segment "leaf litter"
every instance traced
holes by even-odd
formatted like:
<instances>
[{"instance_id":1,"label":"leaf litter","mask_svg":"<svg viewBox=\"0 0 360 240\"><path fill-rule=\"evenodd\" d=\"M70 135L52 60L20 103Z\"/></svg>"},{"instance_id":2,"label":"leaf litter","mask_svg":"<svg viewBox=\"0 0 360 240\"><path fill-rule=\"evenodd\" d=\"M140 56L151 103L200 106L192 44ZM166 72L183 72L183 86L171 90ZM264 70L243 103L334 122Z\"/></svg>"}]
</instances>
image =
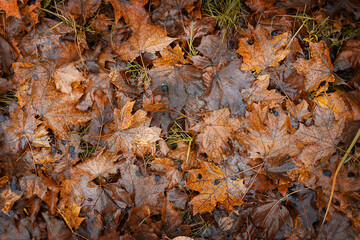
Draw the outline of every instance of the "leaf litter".
<instances>
[{"instance_id":1,"label":"leaf litter","mask_svg":"<svg viewBox=\"0 0 360 240\"><path fill-rule=\"evenodd\" d=\"M226 0L216 1L137 1L101 0L83 1L7 0L0 3L2 18L0 30L0 234L2 239L295 239L355 239L360 233L358 198L360 174L358 131L360 119L359 70L359 6L355 0L343 1L253 1Z\"/></svg>"}]
</instances>

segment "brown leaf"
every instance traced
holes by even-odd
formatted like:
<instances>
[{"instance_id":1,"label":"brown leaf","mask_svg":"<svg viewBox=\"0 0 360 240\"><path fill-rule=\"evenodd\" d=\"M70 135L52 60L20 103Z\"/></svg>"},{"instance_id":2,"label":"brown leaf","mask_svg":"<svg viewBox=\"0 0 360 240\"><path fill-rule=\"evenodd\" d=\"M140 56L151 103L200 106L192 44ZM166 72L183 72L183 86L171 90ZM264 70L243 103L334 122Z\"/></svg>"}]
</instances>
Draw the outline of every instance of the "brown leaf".
<instances>
[{"instance_id":1,"label":"brown leaf","mask_svg":"<svg viewBox=\"0 0 360 240\"><path fill-rule=\"evenodd\" d=\"M103 149L102 149L94 156L89 159L86 160L77 165L75 169L73 169L73 173L74 175L81 174L83 172L90 176L91 179L98 178L104 178L108 176L110 174L115 174L119 166L115 164L115 162L119 157L121 155L117 155L114 153L108 152Z\"/></svg>"},{"instance_id":2,"label":"brown leaf","mask_svg":"<svg viewBox=\"0 0 360 240\"><path fill-rule=\"evenodd\" d=\"M339 71L344 70L350 68L355 69L359 67L360 65L360 41L358 40L352 39L348 41L347 41L344 46L341 47L341 51L340 52L337 56L334 63L334 67L335 71Z\"/></svg>"},{"instance_id":3,"label":"brown leaf","mask_svg":"<svg viewBox=\"0 0 360 240\"><path fill-rule=\"evenodd\" d=\"M155 145L156 141L160 140L159 133L160 135L160 129L155 127L148 127L150 119L146 115L147 113L143 110L138 110L133 116L131 113L135 102L127 102L121 111L120 109L114 109L114 123L108 126L112 131L108 135L109 151L116 152L121 151L130 156L137 152L141 155L141 154L146 155L146 152L155 150Z\"/></svg>"},{"instance_id":4,"label":"brown leaf","mask_svg":"<svg viewBox=\"0 0 360 240\"><path fill-rule=\"evenodd\" d=\"M199 151L208 155L209 159L215 162L219 162L223 161L227 159L226 154L229 149L228 141L231 137L233 132L239 127L239 119L230 117L230 111L226 108L215 111L209 112L203 115L203 120L189 129L200 133L196 137L195 141L199 146Z\"/></svg>"},{"instance_id":5,"label":"brown leaf","mask_svg":"<svg viewBox=\"0 0 360 240\"><path fill-rule=\"evenodd\" d=\"M253 39L243 38L239 39L239 48L236 52L240 54L243 58L243 65L241 66L241 70L247 70L254 71L259 73L268 67L273 67L278 66L280 61L282 60L289 54L290 50L285 50L286 47L290 40L290 33L286 32L272 38L267 30L258 25L253 32Z\"/></svg>"},{"instance_id":6,"label":"brown leaf","mask_svg":"<svg viewBox=\"0 0 360 240\"><path fill-rule=\"evenodd\" d=\"M26 74L34 68L40 72L36 80L32 79L26 79L22 85L24 91L18 92L21 105L26 103L33 108L35 113L41 120L43 125L53 130L55 134L59 135L61 139L69 140L68 127L70 125L83 124L90 120L89 114L78 110L75 107L79 98L81 97L81 93L72 94L71 96L60 92L56 90L55 85L49 78L44 70L39 66L27 67L24 69L19 69L19 75Z\"/></svg>"},{"instance_id":7,"label":"brown leaf","mask_svg":"<svg viewBox=\"0 0 360 240\"><path fill-rule=\"evenodd\" d=\"M218 166L212 164L207 162L203 162L200 169L195 169L189 170L190 176L187 182L186 186L193 190L198 191L200 194L194 197L190 202L191 205L193 205L193 213L195 214L205 212L211 212L218 202L223 205L229 210L233 210L233 207L242 205L242 197L246 190L246 189L243 183L243 179L239 180L238 178L229 176L222 172Z\"/></svg>"},{"instance_id":8,"label":"brown leaf","mask_svg":"<svg viewBox=\"0 0 360 240\"><path fill-rule=\"evenodd\" d=\"M60 66L66 63L76 61L79 57L79 53L75 50L79 47L76 45L76 41L67 41L63 39L66 34L73 32L73 28L64 23L59 27L59 22L48 18L43 18L40 24L36 25L28 34L23 37L18 45L20 51L26 53L27 61L31 61L32 58L38 59L42 59L44 61L53 61L56 66ZM38 51L39 48L42 51Z\"/></svg>"},{"instance_id":9,"label":"brown leaf","mask_svg":"<svg viewBox=\"0 0 360 240\"><path fill-rule=\"evenodd\" d=\"M227 107L233 115L243 115L245 112L245 105L242 98L241 90L250 88L255 79L252 74L248 71L240 71L241 62L238 60L232 60L227 64L217 73L213 76L211 81L210 86L201 98L207 103L206 106L207 110L216 110Z\"/></svg>"},{"instance_id":10,"label":"brown leaf","mask_svg":"<svg viewBox=\"0 0 360 240\"><path fill-rule=\"evenodd\" d=\"M289 118L280 107L274 113L270 113L267 106L263 107L260 105L253 105L253 110L249 113L246 114L247 124L237 136L238 141L245 146L246 149L251 158L255 159L260 158L264 159L275 158L280 158L288 156L295 156L300 153L295 144L297 138L289 133Z\"/></svg>"},{"instance_id":11,"label":"brown leaf","mask_svg":"<svg viewBox=\"0 0 360 240\"><path fill-rule=\"evenodd\" d=\"M19 1L15 0L2 0L4 1L0 1L0 10L2 10L6 12L6 16L7 18L11 16L21 19L21 14L20 16L19 8L17 2Z\"/></svg>"},{"instance_id":12,"label":"brown leaf","mask_svg":"<svg viewBox=\"0 0 360 240\"><path fill-rule=\"evenodd\" d=\"M272 239L279 233L282 234L281 229L285 228L289 229L287 233L288 235L291 231L292 225L292 220L289 212L286 207L283 206L278 199L270 199L265 201L262 205L256 208L251 211L251 217L253 220L254 224L264 229L266 233L266 236Z\"/></svg>"},{"instance_id":13,"label":"brown leaf","mask_svg":"<svg viewBox=\"0 0 360 240\"><path fill-rule=\"evenodd\" d=\"M127 161L122 164L120 168L121 178L119 181L120 185L129 193L132 195L132 199L134 199L135 206L148 206L151 210L151 212L160 213L164 203L165 197L164 192L168 185L168 181L162 181L160 176L153 175L147 176L143 176L136 165L134 165L128 161Z\"/></svg>"},{"instance_id":14,"label":"brown leaf","mask_svg":"<svg viewBox=\"0 0 360 240\"><path fill-rule=\"evenodd\" d=\"M329 50L324 41L320 41L319 43L314 43L310 42L310 48L311 60L299 59L292 65L296 68L297 72L305 76L305 91L309 92L317 90L320 85L319 93L328 90L328 82L334 82L335 80L333 73L334 68L332 64L330 59Z\"/></svg>"},{"instance_id":15,"label":"brown leaf","mask_svg":"<svg viewBox=\"0 0 360 240\"><path fill-rule=\"evenodd\" d=\"M9 185L8 185L4 188L3 188L0 194L0 200L1 212L2 212L8 215L10 210L16 201L22 197L23 193L22 191L14 190L11 189Z\"/></svg>"},{"instance_id":16,"label":"brown leaf","mask_svg":"<svg viewBox=\"0 0 360 240\"><path fill-rule=\"evenodd\" d=\"M16 152L25 148L29 144L37 141L36 136L40 137L39 134L42 135L42 133L37 132L37 127L41 122L35 118L35 112L32 108L23 110L22 108L18 107L15 111L10 113L11 120L6 121L1 124L5 132L5 141L6 145L11 145L10 151Z\"/></svg>"},{"instance_id":17,"label":"brown leaf","mask_svg":"<svg viewBox=\"0 0 360 240\"><path fill-rule=\"evenodd\" d=\"M76 204L71 205L73 206L68 206L64 208L61 210L59 209L58 211L61 215L68 226L71 230L75 230L79 228L80 226L80 225L85 218L81 217L79 217L81 207L76 205Z\"/></svg>"},{"instance_id":18,"label":"brown leaf","mask_svg":"<svg viewBox=\"0 0 360 240\"><path fill-rule=\"evenodd\" d=\"M295 133L298 139L297 144L298 148L302 149L302 153L298 157L306 166L310 166L320 159L323 159L329 156L335 151L343 132L345 125L343 117L337 121L335 118L335 114L337 103L331 104L331 100L325 104L322 102L324 99L321 95L319 98L313 99L316 104L313 115L314 121L314 125L306 126L301 123L299 129ZM347 116L343 116L344 118Z\"/></svg>"},{"instance_id":19,"label":"brown leaf","mask_svg":"<svg viewBox=\"0 0 360 240\"><path fill-rule=\"evenodd\" d=\"M185 65L164 66L165 65L160 67L151 69L148 73L153 80L151 86L152 91L154 96L161 95L163 98L161 103L166 103L165 100L167 100L169 108L174 108L180 111L183 108L189 97L194 98L199 97L203 92L204 87L202 81L201 82L202 71L194 67Z\"/></svg>"},{"instance_id":20,"label":"brown leaf","mask_svg":"<svg viewBox=\"0 0 360 240\"><path fill-rule=\"evenodd\" d=\"M89 17L97 11L101 4L101 0L69 0L65 6L64 7L66 10L67 11L73 15L74 15L75 19L80 17L85 19Z\"/></svg>"},{"instance_id":21,"label":"brown leaf","mask_svg":"<svg viewBox=\"0 0 360 240\"><path fill-rule=\"evenodd\" d=\"M141 54L146 52L150 53L154 53L163 49L176 39L174 38L167 37L164 30L161 26L157 26L149 24L147 19L142 19L142 23L140 23L137 27L133 29L133 35L116 51L120 56L123 60L127 60L132 61Z\"/></svg>"},{"instance_id":22,"label":"brown leaf","mask_svg":"<svg viewBox=\"0 0 360 240\"><path fill-rule=\"evenodd\" d=\"M22 190L25 194L24 195L25 198L29 198L35 195L36 195L40 198L43 199L47 191L47 188L40 177L35 175L27 175L29 176L25 176L20 179L20 185Z\"/></svg>"},{"instance_id":23,"label":"brown leaf","mask_svg":"<svg viewBox=\"0 0 360 240\"><path fill-rule=\"evenodd\" d=\"M251 88L247 89L242 89L241 92L243 98L246 103L250 105L253 102L261 103L265 104L271 108L274 107L278 107L286 97L282 96L279 92L278 94L275 89L269 90L267 90L267 89L269 85L269 75L260 75L254 83L253 83Z\"/></svg>"},{"instance_id":24,"label":"brown leaf","mask_svg":"<svg viewBox=\"0 0 360 240\"><path fill-rule=\"evenodd\" d=\"M78 71L74 65L75 64L68 64L59 68L53 73L52 77L55 81L56 89L58 89L63 93L69 94L71 93L73 88L75 88L80 85L80 83L84 81L85 80L82 74L79 70Z\"/></svg>"},{"instance_id":25,"label":"brown leaf","mask_svg":"<svg viewBox=\"0 0 360 240\"><path fill-rule=\"evenodd\" d=\"M180 46L178 44L173 48L170 46L169 46L165 48L160 51L161 57L154 60L153 63L155 67L159 67L163 65L167 65L184 64L188 62L183 58L183 56L184 54Z\"/></svg>"}]
</instances>

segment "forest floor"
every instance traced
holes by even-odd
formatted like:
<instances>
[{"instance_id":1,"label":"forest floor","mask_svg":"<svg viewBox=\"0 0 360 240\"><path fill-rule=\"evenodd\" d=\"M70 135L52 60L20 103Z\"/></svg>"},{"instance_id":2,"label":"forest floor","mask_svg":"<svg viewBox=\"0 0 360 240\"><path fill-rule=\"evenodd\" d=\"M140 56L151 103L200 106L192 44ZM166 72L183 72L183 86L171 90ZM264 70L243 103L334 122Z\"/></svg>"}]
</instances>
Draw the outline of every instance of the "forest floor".
<instances>
[{"instance_id":1,"label":"forest floor","mask_svg":"<svg viewBox=\"0 0 360 240\"><path fill-rule=\"evenodd\" d=\"M0 3L0 239L267 239L360 239L360 145L358 141L360 124L360 4L357 0L330 1L326 0L204 0L170 1L152 0L7 0Z\"/></svg>"}]
</instances>

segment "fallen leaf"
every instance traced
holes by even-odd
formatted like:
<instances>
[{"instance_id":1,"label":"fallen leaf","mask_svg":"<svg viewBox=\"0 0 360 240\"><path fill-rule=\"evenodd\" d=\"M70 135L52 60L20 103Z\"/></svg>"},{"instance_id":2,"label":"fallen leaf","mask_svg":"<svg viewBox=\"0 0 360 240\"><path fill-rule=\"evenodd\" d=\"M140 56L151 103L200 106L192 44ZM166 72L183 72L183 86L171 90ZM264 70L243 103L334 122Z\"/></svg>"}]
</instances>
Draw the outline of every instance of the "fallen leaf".
<instances>
[{"instance_id":1,"label":"fallen leaf","mask_svg":"<svg viewBox=\"0 0 360 240\"><path fill-rule=\"evenodd\" d=\"M271 36L267 30L258 25L253 32L253 39L245 38L241 38L239 41L239 48L236 52L240 54L243 58L243 63L240 70L244 70L254 71L259 73L268 67L273 67L278 66L280 61L284 59L290 52L290 50L286 50L286 47L290 40L290 33L286 32L278 35L274 37Z\"/></svg>"},{"instance_id":2,"label":"fallen leaf","mask_svg":"<svg viewBox=\"0 0 360 240\"><path fill-rule=\"evenodd\" d=\"M150 53L154 53L163 49L176 39L174 38L167 37L163 28L159 26L149 24L147 19L142 19L142 23L140 23L133 29L133 35L122 45L116 51L120 56L123 60L129 61L133 60L141 54L146 52Z\"/></svg>"},{"instance_id":3,"label":"fallen leaf","mask_svg":"<svg viewBox=\"0 0 360 240\"><path fill-rule=\"evenodd\" d=\"M90 176L91 179L98 178L105 178L110 174L115 174L119 166L115 164L120 155L116 155L115 153L108 152L103 149L102 149L95 155L89 159L86 160L77 165L75 169L73 169L73 174L75 175L79 174L80 176L82 172L83 172Z\"/></svg>"},{"instance_id":4,"label":"fallen leaf","mask_svg":"<svg viewBox=\"0 0 360 240\"><path fill-rule=\"evenodd\" d=\"M19 1L15 0L2 0L4 1L0 1L0 10L2 10L6 12L6 16L7 18L11 16L21 19L21 14L20 16L19 8L17 2Z\"/></svg>"},{"instance_id":5,"label":"fallen leaf","mask_svg":"<svg viewBox=\"0 0 360 240\"><path fill-rule=\"evenodd\" d=\"M261 158L267 160L273 158L283 158L287 156L291 157L296 156L300 153L299 149L295 146L298 137L289 133L290 118L286 115L282 109L277 109L274 113L270 113L268 106L263 107L260 105L254 105L252 112L245 115L248 121L242 130L237 136L237 140L244 145L250 158L254 159Z\"/></svg>"},{"instance_id":6,"label":"fallen leaf","mask_svg":"<svg viewBox=\"0 0 360 240\"><path fill-rule=\"evenodd\" d=\"M227 64L218 72L211 78L210 87L206 91L201 98L206 102L206 110L217 110L223 108L229 108L230 112L234 115L244 115L246 106L242 99L243 97L240 90L250 88L255 79L249 71L244 71L240 70L241 64L240 60L232 60Z\"/></svg>"},{"instance_id":7,"label":"fallen leaf","mask_svg":"<svg viewBox=\"0 0 360 240\"><path fill-rule=\"evenodd\" d=\"M267 90L267 89L269 85L269 75L262 75L257 78L257 80L252 84L251 88L247 89L242 89L241 92L244 101L250 105L253 101L258 103L260 102L270 107L270 108L277 107L282 103L285 98L286 97L282 96L279 92L278 94L275 89L269 90Z\"/></svg>"},{"instance_id":8,"label":"fallen leaf","mask_svg":"<svg viewBox=\"0 0 360 240\"><path fill-rule=\"evenodd\" d=\"M293 65L296 69L298 73L305 76L305 91L309 92L317 90L320 86L318 93L322 92L327 90L329 82L334 82L335 80L333 73L334 68L332 64L330 59L329 50L324 41L320 41L319 43L314 43L310 42L310 49L311 59L309 60L302 59L298 59Z\"/></svg>"},{"instance_id":9,"label":"fallen leaf","mask_svg":"<svg viewBox=\"0 0 360 240\"><path fill-rule=\"evenodd\" d=\"M289 212L286 207L282 205L278 199L274 198L270 198L265 201L258 207L254 208L251 212L251 217L255 225L261 227L265 230L266 236L272 239L279 234L290 234L291 230L293 226L292 220ZM282 230L283 228L288 229L287 231ZM284 237L287 235L283 236Z\"/></svg>"},{"instance_id":10,"label":"fallen leaf","mask_svg":"<svg viewBox=\"0 0 360 240\"><path fill-rule=\"evenodd\" d=\"M109 144L109 151L118 153L120 151L129 156L131 156L137 152L140 156L144 156L148 152L154 152L155 146L156 141L160 140L159 136L161 129L154 127L148 127L150 119L146 115L147 113L143 110L138 110L133 116L131 113L135 102L127 102L121 111L120 109L114 109L114 122L108 126L111 130L107 137L107 141Z\"/></svg>"},{"instance_id":11,"label":"fallen leaf","mask_svg":"<svg viewBox=\"0 0 360 240\"><path fill-rule=\"evenodd\" d=\"M180 46L178 44L173 48L170 46L169 46L165 48L160 51L161 57L154 60L153 63L155 67L159 67L163 65L168 65L183 64L187 63L183 56L184 54Z\"/></svg>"},{"instance_id":12,"label":"fallen leaf","mask_svg":"<svg viewBox=\"0 0 360 240\"><path fill-rule=\"evenodd\" d=\"M226 154L229 150L228 140L231 138L231 134L239 127L239 120L236 118L230 117L230 111L226 108L215 111L209 112L203 115L202 119L203 120L191 127L190 130L197 132L199 132L195 139L195 143L199 145L199 151L202 153L206 153L210 160L217 162L225 161L227 159Z\"/></svg>"},{"instance_id":13,"label":"fallen leaf","mask_svg":"<svg viewBox=\"0 0 360 240\"><path fill-rule=\"evenodd\" d=\"M239 206L243 204L242 199L243 194L246 192L246 188L243 183L243 179L239 179L234 176L228 176L223 172L221 171L219 167L213 164L207 162L203 162L200 169L193 169L188 171L190 176L187 182L186 186L191 189L199 192L200 194L194 197L190 202L193 207L193 212L194 214L206 212L211 212L215 207L217 203L224 205L228 210L232 210L234 206Z\"/></svg>"},{"instance_id":14,"label":"fallen leaf","mask_svg":"<svg viewBox=\"0 0 360 240\"><path fill-rule=\"evenodd\" d=\"M74 65L75 64L69 64L59 68L53 73L52 78L54 79L56 88L57 89L64 93L69 94L72 92L72 89L78 87L82 81L83 82L85 80L82 74L79 70L78 71Z\"/></svg>"},{"instance_id":15,"label":"fallen leaf","mask_svg":"<svg viewBox=\"0 0 360 240\"><path fill-rule=\"evenodd\" d=\"M81 208L81 207L75 204L74 204L71 206L65 207L65 208L61 210L59 209L58 211L61 215L68 226L71 230L77 230L80 226L80 225L85 218L79 216Z\"/></svg>"},{"instance_id":16,"label":"fallen leaf","mask_svg":"<svg viewBox=\"0 0 360 240\"><path fill-rule=\"evenodd\" d=\"M10 210L13 206L15 202L21 198L23 194L23 192L18 190L12 190L8 184L5 188L3 188L0 194L0 200L1 212L2 212L8 215Z\"/></svg>"},{"instance_id":17,"label":"fallen leaf","mask_svg":"<svg viewBox=\"0 0 360 240\"><path fill-rule=\"evenodd\" d=\"M43 199L47 191L47 188L40 177L35 175L27 175L29 176L24 176L24 177L20 179L20 185L21 189L24 193L24 197L27 198L29 198L35 195L36 195L40 198Z\"/></svg>"},{"instance_id":18,"label":"fallen leaf","mask_svg":"<svg viewBox=\"0 0 360 240\"><path fill-rule=\"evenodd\" d=\"M167 105L171 108L177 109L179 111L183 108L188 99L189 98L193 98L200 97L203 92L204 87L201 78L202 74L201 70L191 66L182 65L164 66L166 65L149 70L148 73L151 77L153 79L151 83L151 88L154 96L159 95L163 97L162 103L166 104L165 99L168 101Z\"/></svg>"}]
</instances>

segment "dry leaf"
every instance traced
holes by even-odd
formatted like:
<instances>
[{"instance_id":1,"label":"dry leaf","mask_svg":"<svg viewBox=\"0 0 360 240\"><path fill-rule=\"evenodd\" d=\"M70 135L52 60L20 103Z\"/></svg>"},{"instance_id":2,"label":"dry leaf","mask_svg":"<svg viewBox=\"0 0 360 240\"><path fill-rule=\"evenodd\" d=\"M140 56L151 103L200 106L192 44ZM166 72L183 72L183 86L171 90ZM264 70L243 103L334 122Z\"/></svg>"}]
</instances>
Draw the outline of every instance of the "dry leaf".
<instances>
[{"instance_id":1,"label":"dry leaf","mask_svg":"<svg viewBox=\"0 0 360 240\"><path fill-rule=\"evenodd\" d=\"M200 194L194 197L190 202L193 207L193 213L195 214L205 212L211 212L215 207L217 203L224 205L228 210L232 210L233 207L242 205L243 202L241 201L242 197L246 190L246 188L243 183L243 179L239 179L234 176L228 176L223 172L221 171L219 167L210 163L203 162L200 169L195 169L189 170L190 176L187 182L186 186L193 190L198 191Z\"/></svg>"},{"instance_id":2,"label":"dry leaf","mask_svg":"<svg viewBox=\"0 0 360 240\"><path fill-rule=\"evenodd\" d=\"M245 38L241 38L239 41L239 48L236 52L240 54L243 58L243 65L241 66L241 70L247 70L254 71L259 73L268 67L273 67L278 66L280 61L284 59L290 52L290 50L286 50L286 46L287 46L290 40L290 33L286 32L278 35L279 36L272 37L267 30L258 25L253 32L253 39Z\"/></svg>"}]
</instances>

